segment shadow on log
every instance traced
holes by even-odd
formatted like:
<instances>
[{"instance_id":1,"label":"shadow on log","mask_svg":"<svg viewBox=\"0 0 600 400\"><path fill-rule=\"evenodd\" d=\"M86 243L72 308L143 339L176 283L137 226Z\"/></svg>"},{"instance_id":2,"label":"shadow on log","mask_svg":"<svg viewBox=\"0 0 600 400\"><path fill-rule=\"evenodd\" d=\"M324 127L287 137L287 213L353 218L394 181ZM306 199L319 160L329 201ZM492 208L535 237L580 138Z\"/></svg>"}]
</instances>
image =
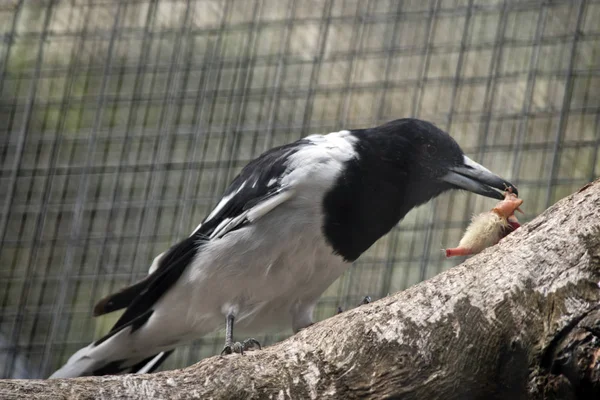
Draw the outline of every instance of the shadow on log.
<instances>
[{"instance_id":1,"label":"shadow on log","mask_svg":"<svg viewBox=\"0 0 600 400\"><path fill-rule=\"evenodd\" d=\"M0 399L85 399L89 398L132 399L183 399L193 398L242 399L246 398L275 399L377 398L420 399L552 399L600 398L600 180L556 204L493 247L454 268L404 291L325 320L276 345L243 356L211 357L185 369L152 374L58 380L0 380Z\"/></svg>"}]
</instances>

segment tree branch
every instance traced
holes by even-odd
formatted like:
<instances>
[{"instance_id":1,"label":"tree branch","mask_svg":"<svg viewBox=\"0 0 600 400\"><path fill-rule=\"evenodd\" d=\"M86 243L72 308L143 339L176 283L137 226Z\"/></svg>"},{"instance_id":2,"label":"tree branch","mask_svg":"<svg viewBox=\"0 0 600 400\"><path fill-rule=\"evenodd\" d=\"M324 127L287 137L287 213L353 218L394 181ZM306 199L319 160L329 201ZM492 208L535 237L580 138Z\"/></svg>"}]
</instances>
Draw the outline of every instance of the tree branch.
<instances>
[{"instance_id":1,"label":"tree branch","mask_svg":"<svg viewBox=\"0 0 600 400\"><path fill-rule=\"evenodd\" d=\"M493 247L462 264L404 291L325 320L276 345L243 356L211 357L185 369L152 374L59 380L0 380L0 398L56 399L121 398L141 399L226 398L400 398L404 399L525 398L600 398L600 180L556 204Z\"/></svg>"}]
</instances>

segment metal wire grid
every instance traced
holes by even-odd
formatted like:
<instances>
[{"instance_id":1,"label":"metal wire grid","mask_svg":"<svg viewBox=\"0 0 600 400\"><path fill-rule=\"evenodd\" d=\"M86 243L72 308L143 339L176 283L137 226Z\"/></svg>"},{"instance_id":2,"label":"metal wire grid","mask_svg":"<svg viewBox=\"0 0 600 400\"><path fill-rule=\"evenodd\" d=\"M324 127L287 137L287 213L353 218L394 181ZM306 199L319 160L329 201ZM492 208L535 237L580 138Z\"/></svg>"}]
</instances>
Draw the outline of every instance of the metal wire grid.
<instances>
[{"instance_id":1,"label":"metal wire grid","mask_svg":"<svg viewBox=\"0 0 600 400\"><path fill-rule=\"evenodd\" d=\"M449 130L470 156L518 184L528 213L525 221L599 174L600 113L598 100L600 48L600 1L443 1L161 0L128 1L92 0L88 1L11 1L0 4L0 197L3 205L0 221L0 377L44 377L75 351L107 331L117 316L92 319L89 312L99 298L144 276L153 258L178 239L185 237L210 209L238 170L262 151L312 133L368 126L405 116L419 116ZM354 307L366 293L377 299L411 285L459 262L444 260L440 249L457 242L472 213L489 208L491 201L470 195L452 193L414 211L326 292L316 312L320 320L333 314L337 306ZM222 337L215 334L177 351L164 367L182 367L221 350ZM284 337L287 333L259 338L267 344Z\"/></svg>"}]
</instances>

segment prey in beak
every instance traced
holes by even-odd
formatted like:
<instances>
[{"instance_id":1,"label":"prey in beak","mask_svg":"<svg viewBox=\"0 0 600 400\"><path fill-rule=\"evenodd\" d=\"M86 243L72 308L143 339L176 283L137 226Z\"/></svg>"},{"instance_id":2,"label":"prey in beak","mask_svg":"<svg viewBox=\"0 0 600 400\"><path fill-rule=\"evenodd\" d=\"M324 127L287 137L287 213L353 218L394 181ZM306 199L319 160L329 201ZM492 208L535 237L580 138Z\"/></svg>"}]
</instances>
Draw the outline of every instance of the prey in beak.
<instances>
[{"instance_id":1,"label":"prey in beak","mask_svg":"<svg viewBox=\"0 0 600 400\"><path fill-rule=\"evenodd\" d=\"M520 225L514 213L522 204L523 200L518 198L511 190L505 191L505 199L497 204L491 211L474 216L459 244L457 248L450 248L445 251L447 257L472 255L481 252L486 248L497 244L501 239L520 227Z\"/></svg>"},{"instance_id":2,"label":"prey in beak","mask_svg":"<svg viewBox=\"0 0 600 400\"><path fill-rule=\"evenodd\" d=\"M465 156L462 165L449 168L449 172L440 179L453 185L458 189L462 189L488 197L500 200L504 200L504 192L508 190L518 196L518 190L513 184L493 173L485 167Z\"/></svg>"}]
</instances>

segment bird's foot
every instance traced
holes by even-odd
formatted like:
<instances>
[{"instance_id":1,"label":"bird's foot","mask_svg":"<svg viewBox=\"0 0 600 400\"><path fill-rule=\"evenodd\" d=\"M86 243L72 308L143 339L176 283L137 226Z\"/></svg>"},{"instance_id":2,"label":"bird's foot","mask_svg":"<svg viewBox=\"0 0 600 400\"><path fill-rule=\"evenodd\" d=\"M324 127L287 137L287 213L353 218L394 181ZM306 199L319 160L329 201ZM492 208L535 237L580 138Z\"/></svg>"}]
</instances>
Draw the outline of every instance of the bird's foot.
<instances>
[{"instance_id":1,"label":"bird's foot","mask_svg":"<svg viewBox=\"0 0 600 400\"><path fill-rule=\"evenodd\" d=\"M261 345L255 338L250 338L243 341L242 343L238 342L226 344L221 352L221 356L225 354L225 355L235 353L244 354L244 352L257 346L260 351Z\"/></svg>"},{"instance_id":2,"label":"bird's foot","mask_svg":"<svg viewBox=\"0 0 600 400\"><path fill-rule=\"evenodd\" d=\"M371 297L369 296L365 296L361 302L358 306L359 306L371 303L372 301ZM339 314L343 312L343 310L341 306L338 306L337 310L337 314Z\"/></svg>"}]
</instances>

